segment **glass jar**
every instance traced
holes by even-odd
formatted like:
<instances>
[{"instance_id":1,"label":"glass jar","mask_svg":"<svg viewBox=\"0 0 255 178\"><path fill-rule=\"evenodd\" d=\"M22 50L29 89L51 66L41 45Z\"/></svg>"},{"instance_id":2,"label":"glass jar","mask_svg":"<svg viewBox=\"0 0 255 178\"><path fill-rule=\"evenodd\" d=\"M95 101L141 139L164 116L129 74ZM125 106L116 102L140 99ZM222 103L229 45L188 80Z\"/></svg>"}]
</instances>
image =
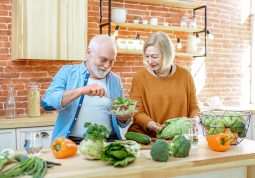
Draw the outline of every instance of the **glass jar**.
<instances>
[{"instance_id":1,"label":"glass jar","mask_svg":"<svg viewBox=\"0 0 255 178\"><path fill-rule=\"evenodd\" d=\"M31 117L39 117L40 115L40 94L38 85L36 83L32 82L30 85L30 88L28 98L28 116Z\"/></svg>"},{"instance_id":2,"label":"glass jar","mask_svg":"<svg viewBox=\"0 0 255 178\"><path fill-rule=\"evenodd\" d=\"M190 28L197 28L196 20L194 16L193 18L190 19Z\"/></svg>"},{"instance_id":3,"label":"glass jar","mask_svg":"<svg viewBox=\"0 0 255 178\"><path fill-rule=\"evenodd\" d=\"M187 26L187 21L185 16L183 16L180 22L180 27L186 28Z\"/></svg>"},{"instance_id":4,"label":"glass jar","mask_svg":"<svg viewBox=\"0 0 255 178\"><path fill-rule=\"evenodd\" d=\"M8 89L8 97L6 103L6 118L15 118L16 114L16 104L14 96L14 88L11 86L9 86Z\"/></svg>"}]
</instances>

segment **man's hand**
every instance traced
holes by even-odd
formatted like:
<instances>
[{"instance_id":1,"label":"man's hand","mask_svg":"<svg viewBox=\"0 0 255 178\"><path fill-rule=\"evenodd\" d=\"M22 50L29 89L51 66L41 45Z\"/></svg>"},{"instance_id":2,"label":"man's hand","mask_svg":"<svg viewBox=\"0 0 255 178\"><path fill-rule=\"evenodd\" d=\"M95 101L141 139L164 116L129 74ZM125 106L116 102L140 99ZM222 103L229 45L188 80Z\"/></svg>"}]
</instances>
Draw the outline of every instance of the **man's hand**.
<instances>
[{"instance_id":1,"label":"man's hand","mask_svg":"<svg viewBox=\"0 0 255 178\"><path fill-rule=\"evenodd\" d=\"M106 96L106 92L104 88L97 84L90 84L92 85L88 85L81 88L81 91L82 95L94 96L98 96L101 97Z\"/></svg>"}]
</instances>

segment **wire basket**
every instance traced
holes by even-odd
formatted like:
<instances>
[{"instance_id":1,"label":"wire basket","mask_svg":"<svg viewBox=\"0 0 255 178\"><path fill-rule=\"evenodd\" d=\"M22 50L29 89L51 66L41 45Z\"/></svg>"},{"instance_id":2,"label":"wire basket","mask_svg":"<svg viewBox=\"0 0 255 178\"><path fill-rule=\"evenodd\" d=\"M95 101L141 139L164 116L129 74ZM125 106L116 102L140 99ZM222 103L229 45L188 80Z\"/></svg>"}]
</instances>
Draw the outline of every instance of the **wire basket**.
<instances>
[{"instance_id":1,"label":"wire basket","mask_svg":"<svg viewBox=\"0 0 255 178\"><path fill-rule=\"evenodd\" d=\"M224 133L229 134L232 138L230 141L231 145L235 145L240 143L246 136L249 126L250 122L251 114L250 112L238 111L217 110L213 110L211 111L205 111L198 114L200 118L203 130L203 132L204 136L217 134L220 133Z\"/></svg>"}]
</instances>

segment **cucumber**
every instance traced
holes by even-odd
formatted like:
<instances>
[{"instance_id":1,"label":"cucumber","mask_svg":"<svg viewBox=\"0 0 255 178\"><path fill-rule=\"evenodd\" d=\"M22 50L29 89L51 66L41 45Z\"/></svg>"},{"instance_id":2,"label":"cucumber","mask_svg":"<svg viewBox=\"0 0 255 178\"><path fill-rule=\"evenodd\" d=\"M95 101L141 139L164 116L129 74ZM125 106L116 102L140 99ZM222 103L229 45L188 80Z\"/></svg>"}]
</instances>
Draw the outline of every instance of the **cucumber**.
<instances>
[{"instance_id":1,"label":"cucumber","mask_svg":"<svg viewBox=\"0 0 255 178\"><path fill-rule=\"evenodd\" d=\"M147 135L135 132L127 132L125 135L126 139L133 140L139 143L145 144L146 145L150 143L151 143L151 138L148 136Z\"/></svg>"}]
</instances>

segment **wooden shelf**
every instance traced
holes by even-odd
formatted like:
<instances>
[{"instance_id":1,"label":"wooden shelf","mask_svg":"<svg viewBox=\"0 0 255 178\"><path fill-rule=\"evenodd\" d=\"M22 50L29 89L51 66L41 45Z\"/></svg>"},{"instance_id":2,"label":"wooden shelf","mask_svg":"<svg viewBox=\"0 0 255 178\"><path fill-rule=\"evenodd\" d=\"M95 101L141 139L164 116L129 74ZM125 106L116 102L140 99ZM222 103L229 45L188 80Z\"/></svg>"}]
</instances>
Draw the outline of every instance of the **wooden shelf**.
<instances>
[{"instance_id":1,"label":"wooden shelf","mask_svg":"<svg viewBox=\"0 0 255 178\"><path fill-rule=\"evenodd\" d=\"M138 50L122 49L118 49L118 54L142 54L142 50ZM201 56L204 54L194 53L177 53L179 52L175 53L175 56L180 57L193 58L191 57L197 56Z\"/></svg>"},{"instance_id":2,"label":"wooden shelf","mask_svg":"<svg viewBox=\"0 0 255 178\"><path fill-rule=\"evenodd\" d=\"M193 53L177 53L179 52L175 53L175 56L180 57L184 57L191 58L195 56L201 56L205 54Z\"/></svg>"},{"instance_id":3,"label":"wooden shelf","mask_svg":"<svg viewBox=\"0 0 255 178\"><path fill-rule=\"evenodd\" d=\"M157 26L155 25L151 25L147 24L147 25L142 24L126 23L111 23L116 26L117 25L119 25L121 27L126 27L133 28L144 29L161 30L175 31L180 32L188 32L190 33L203 31L205 30L202 28L186 28L175 26L169 26L157 25Z\"/></svg>"},{"instance_id":4,"label":"wooden shelf","mask_svg":"<svg viewBox=\"0 0 255 178\"><path fill-rule=\"evenodd\" d=\"M142 50L138 50L124 49L118 49L117 52L118 50L118 54L142 54Z\"/></svg>"},{"instance_id":5,"label":"wooden shelf","mask_svg":"<svg viewBox=\"0 0 255 178\"><path fill-rule=\"evenodd\" d=\"M145 4L156 4L160 5L176 7L180 8L193 9L207 5L205 3L197 2L193 2L182 0L184 1L178 0L127 0L127 2L132 2L137 3L139 2Z\"/></svg>"}]
</instances>

